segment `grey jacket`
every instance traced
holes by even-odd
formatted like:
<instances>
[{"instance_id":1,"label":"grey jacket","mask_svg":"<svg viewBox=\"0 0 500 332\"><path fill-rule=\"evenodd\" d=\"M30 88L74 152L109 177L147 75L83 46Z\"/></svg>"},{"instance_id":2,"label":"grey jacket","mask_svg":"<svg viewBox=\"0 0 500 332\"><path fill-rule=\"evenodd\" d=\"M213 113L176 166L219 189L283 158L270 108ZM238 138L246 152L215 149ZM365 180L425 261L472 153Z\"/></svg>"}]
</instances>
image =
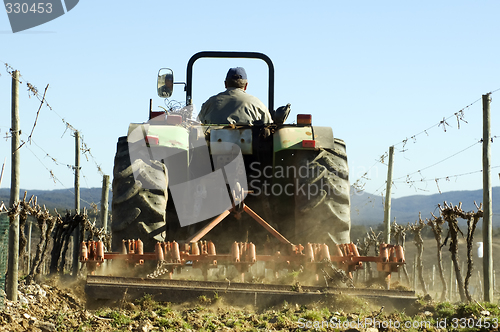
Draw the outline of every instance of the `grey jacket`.
<instances>
[{"instance_id":1,"label":"grey jacket","mask_svg":"<svg viewBox=\"0 0 500 332\"><path fill-rule=\"evenodd\" d=\"M254 121L261 120L266 124L273 122L267 108L258 98L248 94L243 89L235 88L228 88L227 90L209 98L202 106L198 119L205 124L253 124Z\"/></svg>"}]
</instances>

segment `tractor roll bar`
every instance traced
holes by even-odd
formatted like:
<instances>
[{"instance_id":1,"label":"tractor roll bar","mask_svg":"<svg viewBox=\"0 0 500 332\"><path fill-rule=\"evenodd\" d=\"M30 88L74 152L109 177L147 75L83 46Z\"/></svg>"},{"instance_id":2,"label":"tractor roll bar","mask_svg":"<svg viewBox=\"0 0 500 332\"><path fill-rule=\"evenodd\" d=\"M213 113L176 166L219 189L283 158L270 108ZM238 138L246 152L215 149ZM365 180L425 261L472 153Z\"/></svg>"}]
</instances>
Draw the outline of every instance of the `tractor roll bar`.
<instances>
[{"instance_id":1,"label":"tractor roll bar","mask_svg":"<svg viewBox=\"0 0 500 332\"><path fill-rule=\"evenodd\" d=\"M190 105L192 102L192 76L193 66L196 60L203 58L241 58L260 59L266 62L268 66L269 70L268 104L268 108L270 111L274 110L274 66L270 58L266 55L262 53L254 52L240 52L218 51L203 51L195 54L191 57L189 61L187 66L186 85L186 105Z\"/></svg>"}]
</instances>

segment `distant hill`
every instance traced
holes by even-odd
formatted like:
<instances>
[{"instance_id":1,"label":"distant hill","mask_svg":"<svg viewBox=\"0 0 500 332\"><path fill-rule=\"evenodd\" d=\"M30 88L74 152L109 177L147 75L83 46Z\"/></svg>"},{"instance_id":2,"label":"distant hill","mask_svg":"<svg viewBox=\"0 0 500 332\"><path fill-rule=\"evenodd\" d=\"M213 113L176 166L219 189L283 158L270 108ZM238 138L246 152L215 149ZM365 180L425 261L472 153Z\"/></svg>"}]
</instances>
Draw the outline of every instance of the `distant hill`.
<instances>
[{"instance_id":1,"label":"distant hill","mask_svg":"<svg viewBox=\"0 0 500 332\"><path fill-rule=\"evenodd\" d=\"M396 217L396 221L400 224L412 223L418 219L418 213L421 212L423 219L431 217L431 211L437 216L439 215L438 204L443 205L444 201L457 205L462 201L462 207L464 211L476 210L474 203L475 200L479 206L483 199L482 194L482 190L475 190L473 191L459 191L443 192L442 194L424 195L416 195L397 198L391 200L391 223ZM351 197L351 219L353 225L372 225L382 223L384 215L383 201L382 197L364 192L361 194L353 194ZM493 227L500 227L500 187L495 187L492 189L493 207Z\"/></svg>"},{"instance_id":2,"label":"distant hill","mask_svg":"<svg viewBox=\"0 0 500 332\"><path fill-rule=\"evenodd\" d=\"M439 214L437 206L445 201L449 203L457 204L462 201L464 211L475 210L474 202L475 200L478 204L482 202L482 190L476 190L472 191L461 191L443 192L442 194L426 195L415 195L392 199L391 208L391 223L396 217L396 221L400 224L412 223L418 219L418 213L422 212L422 218L430 218L432 211L435 215ZM364 192L360 194L353 193L351 197L351 215L352 225L377 225L382 223L384 214L382 197ZM67 209L74 209L74 196L73 189L60 189L56 190L27 190L28 197L34 195L38 197L38 203L52 210L56 208L60 211L64 211ZM90 203L96 203L100 208L101 192L101 188L83 188L80 190L81 202L81 207L90 207ZM493 224L495 228L500 226L500 187L494 187L492 195L493 199ZM10 189L0 189L0 200L8 204L9 201ZM20 192L20 198L24 195L24 188ZM109 201L111 202L112 196L111 191Z\"/></svg>"},{"instance_id":3,"label":"distant hill","mask_svg":"<svg viewBox=\"0 0 500 332\"><path fill-rule=\"evenodd\" d=\"M27 199L33 195L37 197L37 201L40 206L45 205L50 210L56 208L61 212L68 210L74 209L75 203L74 189L41 190L30 190L20 189L20 197L22 198L26 190L27 192ZM96 203L100 209L100 205L102 189L100 188L80 188L80 196L81 200L80 205L81 209L85 207L89 208L91 203ZM0 189L0 201L3 201L7 206L10 200L10 188ZM109 200L111 203L111 190L110 192Z\"/></svg>"}]
</instances>

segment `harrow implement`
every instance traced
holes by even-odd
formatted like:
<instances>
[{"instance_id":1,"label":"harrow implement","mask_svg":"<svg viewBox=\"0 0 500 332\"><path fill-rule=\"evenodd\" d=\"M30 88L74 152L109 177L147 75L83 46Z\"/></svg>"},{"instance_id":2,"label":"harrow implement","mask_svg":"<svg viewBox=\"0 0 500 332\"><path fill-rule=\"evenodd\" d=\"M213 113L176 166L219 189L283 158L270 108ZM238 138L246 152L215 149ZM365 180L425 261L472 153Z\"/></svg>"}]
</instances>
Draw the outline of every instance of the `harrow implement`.
<instances>
[{"instance_id":1,"label":"harrow implement","mask_svg":"<svg viewBox=\"0 0 500 332\"><path fill-rule=\"evenodd\" d=\"M131 268L144 265L147 260L156 262L157 269L152 273L148 274L147 278L155 278L164 275L169 279L173 279L186 267L200 269L204 281L208 281L211 277L209 271L216 268L220 265L233 265L239 273L239 282L245 283L245 275L253 265L259 262L263 262L266 269L271 269L276 280L281 270L296 271L302 271L318 283L320 272L333 263L351 277L351 272L363 268L363 262L374 262L377 266L377 270L385 275L389 287L390 275L405 263L404 253L401 246L381 243L378 256L360 256L358 249L354 243L341 244L332 246L322 243L293 244L247 206L243 203L226 211L187 240L180 242L173 241L156 243L155 252L144 252L142 240L138 239L122 240L121 252L105 252L103 241L87 241L81 243L81 249L80 262L86 265L87 269L91 275L96 274L104 261L113 261ZM243 212L247 213L277 239L280 243L273 246L268 245L258 248L251 242L232 242L230 253L217 253L215 243L201 239L228 215L232 213L237 216Z\"/></svg>"}]
</instances>

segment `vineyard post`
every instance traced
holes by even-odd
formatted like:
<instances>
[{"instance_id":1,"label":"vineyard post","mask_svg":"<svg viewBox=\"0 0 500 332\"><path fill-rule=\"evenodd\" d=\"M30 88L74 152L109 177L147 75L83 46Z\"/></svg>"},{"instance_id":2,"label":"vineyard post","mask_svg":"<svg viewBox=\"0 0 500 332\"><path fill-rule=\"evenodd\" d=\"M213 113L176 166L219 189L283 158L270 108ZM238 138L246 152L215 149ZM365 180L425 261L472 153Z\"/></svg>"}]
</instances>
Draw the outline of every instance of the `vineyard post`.
<instances>
[{"instance_id":1,"label":"vineyard post","mask_svg":"<svg viewBox=\"0 0 500 332\"><path fill-rule=\"evenodd\" d=\"M490 147L491 136L490 131L491 126L490 119L490 104L491 98L489 93L482 96L483 110L483 206L484 210L483 221L483 236L484 248L483 269L484 285L484 301L489 302L493 301L493 289L492 285L493 279L492 234L492 188L490 178L490 168L491 170L490 158L491 154Z\"/></svg>"},{"instance_id":2,"label":"vineyard post","mask_svg":"<svg viewBox=\"0 0 500 332\"><path fill-rule=\"evenodd\" d=\"M109 175L103 175L102 197L101 198L101 217L102 225L105 235L107 232L108 216L109 194Z\"/></svg>"},{"instance_id":3,"label":"vineyard post","mask_svg":"<svg viewBox=\"0 0 500 332\"><path fill-rule=\"evenodd\" d=\"M75 131L75 206L76 214L80 214L80 183L79 179L80 167L80 136L78 131ZM73 252L72 273L74 278L76 278L78 273L79 265L79 244L80 230L79 224L75 229L73 236Z\"/></svg>"},{"instance_id":4,"label":"vineyard post","mask_svg":"<svg viewBox=\"0 0 500 332\"><path fill-rule=\"evenodd\" d=\"M80 181L79 177L80 169L80 136L78 131L75 131L75 180L74 184L75 188L75 209L77 214L81 213L80 212Z\"/></svg>"},{"instance_id":5,"label":"vineyard post","mask_svg":"<svg viewBox=\"0 0 500 332\"><path fill-rule=\"evenodd\" d=\"M389 151L389 159L387 179L386 192L385 202L384 215L384 242L388 244L390 243L390 220L391 198L392 180L393 166L393 162L394 146L390 146Z\"/></svg>"},{"instance_id":6,"label":"vineyard post","mask_svg":"<svg viewBox=\"0 0 500 332\"><path fill-rule=\"evenodd\" d=\"M12 73L12 123L11 127L12 145L12 157L10 203L11 210L19 201L20 179L20 153L19 149L20 145L20 130L19 107L19 73L17 70ZM10 216L9 239L8 270L8 275L6 293L8 299L12 301L17 301L18 295L18 279L19 257L19 214L17 213Z\"/></svg>"}]
</instances>

